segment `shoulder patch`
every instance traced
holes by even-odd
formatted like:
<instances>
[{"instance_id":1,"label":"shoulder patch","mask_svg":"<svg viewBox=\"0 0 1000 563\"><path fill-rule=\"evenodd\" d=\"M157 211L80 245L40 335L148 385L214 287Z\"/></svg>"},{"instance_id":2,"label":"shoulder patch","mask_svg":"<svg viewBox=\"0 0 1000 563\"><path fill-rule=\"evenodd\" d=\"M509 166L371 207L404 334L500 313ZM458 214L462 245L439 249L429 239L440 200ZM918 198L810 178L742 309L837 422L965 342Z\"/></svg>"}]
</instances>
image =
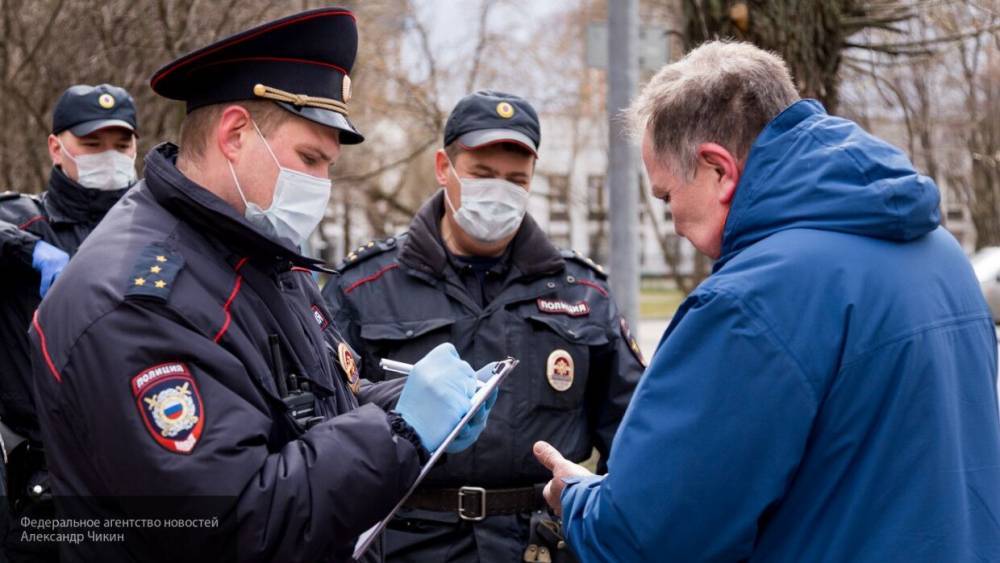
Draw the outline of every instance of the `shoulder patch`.
<instances>
[{"instance_id":1,"label":"shoulder patch","mask_svg":"<svg viewBox=\"0 0 1000 563\"><path fill-rule=\"evenodd\" d=\"M559 252L564 259L571 260L587 267L597 273L600 279L607 279L607 274L604 268L589 258L574 250L563 249Z\"/></svg>"},{"instance_id":2,"label":"shoulder patch","mask_svg":"<svg viewBox=\"0 0 1000 563\"><path fill-rule=\"evenodd\" d=\"M640 365L645 369L647 366L644 356L637 342L631 333L629 325L623 315L619 319L621 335L626 344Z\"/></svg>"},{"instance_id":3,"label":"shoulder patch","mask_svg":"<svg viewBox=\"0 0 1000 563\"><path fill-rule=\"evenodd\" d=\"M131 297L150 297L166 302L170 294L177 276L184 265L183 257L172 251L165 245L161 243L149 244L140 254L128 282L128 288L125 293L126 298Z\"/></svg>"},{"instance_id":4,"label":"shoulder patch","mask_svg":"<svg viewBox=\"0 0 1000 563\"><path fill-rule=\"evenodd\" d=\"M337 268L338 271L343 272L373 257L394 249L401 243L401 239L406 236L406 233L381 240L373 240L363 244L349 253Z\"/></svg>"},{"instance_id":5,"label":"shoulder patch","mask_svg":"<svg viewBox=\"0 0 1000 563\"><path fill-rule=\"evenodd\" d=\"M40 220L47 220L46 213L40 200L36 196L10 191L0 193L0 219L14 224L25 230L31 224Z\"/></svg>"},{"instance_id":6,"label":"shoulder patch","mask_svg":"<svg viewBox=\"0 0 1000 563\"><path fill-rule=\"evenodd\" d=\"M178 362L170 362L146 368L132 378L131 389L145 426L155 441L169 451L182 454L190 454L202 434L205 422L204 407L201 396L194 378L185 364Z\"/></svg>"}]
</instances>

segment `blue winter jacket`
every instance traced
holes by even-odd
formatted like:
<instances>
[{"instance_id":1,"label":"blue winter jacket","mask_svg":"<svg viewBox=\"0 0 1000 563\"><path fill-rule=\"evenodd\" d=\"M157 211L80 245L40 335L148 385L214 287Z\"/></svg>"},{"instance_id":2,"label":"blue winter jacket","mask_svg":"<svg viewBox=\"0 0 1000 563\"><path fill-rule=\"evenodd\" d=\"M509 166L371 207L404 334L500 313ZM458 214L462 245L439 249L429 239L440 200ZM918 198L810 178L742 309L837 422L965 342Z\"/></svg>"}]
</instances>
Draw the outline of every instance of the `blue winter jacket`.
<instances>
[{"instance_id":1,"label":"blue winter jacket","mask_svg":"<svg viewBox=\"0 0 1000 563\"><path fill-rule=\"evenodd\" d=\"M997 347L993 324L969 262L952 236L939 226L938 190L929 178L919 175L902 152L843 119L827 115L818 103L807 99L789 107L763 130L751 150L724 229L722 255L711 276L683 302L637 389L613 444L606 478L573 479L561 497L568 539L583 561L638 561L925 562L1000 561L1000 418L996 391Z\"/></svg>"}]
</instances>

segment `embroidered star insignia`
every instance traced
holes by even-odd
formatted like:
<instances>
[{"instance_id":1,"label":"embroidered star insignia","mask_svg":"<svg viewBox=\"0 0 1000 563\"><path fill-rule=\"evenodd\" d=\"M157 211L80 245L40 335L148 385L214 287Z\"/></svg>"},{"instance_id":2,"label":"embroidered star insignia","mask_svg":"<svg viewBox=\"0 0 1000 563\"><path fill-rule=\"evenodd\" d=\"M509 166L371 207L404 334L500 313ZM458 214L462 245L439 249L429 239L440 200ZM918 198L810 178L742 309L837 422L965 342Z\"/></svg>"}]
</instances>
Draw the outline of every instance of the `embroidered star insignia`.
<instances>
[{"instance_id":1,"label":"embroidered star insignia","mask_svg":"<svg viewBox=\"0 0 1000 563\"><path fill-rule=\"evenodd\" d=\"M183 255L177 254L162 243L152 243L143 248L137 257L134 267L127 278L128 288L125 293L126 298L139 297L156 299L165 302L169 299L174 283L185 262Z\"/></svg>"}]
</instances>

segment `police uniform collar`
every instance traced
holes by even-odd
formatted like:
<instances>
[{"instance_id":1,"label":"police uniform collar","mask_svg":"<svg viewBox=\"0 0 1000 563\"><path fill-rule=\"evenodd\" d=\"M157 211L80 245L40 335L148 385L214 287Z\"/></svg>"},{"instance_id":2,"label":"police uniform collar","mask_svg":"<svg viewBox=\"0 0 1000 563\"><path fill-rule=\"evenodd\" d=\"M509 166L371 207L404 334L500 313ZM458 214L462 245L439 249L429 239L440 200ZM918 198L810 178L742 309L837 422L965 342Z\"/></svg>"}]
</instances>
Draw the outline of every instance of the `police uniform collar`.
<instances>
[{"instance_id":1,"label":"police uniform collar","mask_svg":"<svg viewBox=\"0 0 1000 563\"><path fill-rule=\"evenodd\" d=\"M44 204L50 223L98 223L111 207L124 195L128 188L114 191L106 191L88 188L84 187L67 176L60 166L53 166L50 174L47 192L43 197Z\"/></svg>"},{"instance_id":2,"label":"police uniform collar","mask_svg":"<svg viewBox=\"0 0 1000 563\"><path fill-rule=\"evenodd\" d=\"M453 270L461 275L473 275L476 270L473 264L478 259L483 262L489 262L489 258L475 257L460 257L450 252L444 244L439 233L439 239L446 252L447 259ZM511 257L513 253L513 245L509 244L504 250L502 254L494 258L488 268L481 270L484 274L489 274L500 277L506 276L510 270L512 265Z\"/></svg>"},{"instance_id":3,"label":"police uniform collar","mask_svg":"<svg viewBox=\"0 0 1000 563\"><path fill-rule=\"evenodd\" d=\"M444 198L442 189L423 204L410 224L409 233L399 254L399 261L410 267L443 278L443 273L450 260L440 233L440 221L444 213ZM561 255L530 215L526 214L517 233L505 252L511 266L515 268L524 276L546 275L562 271L565 267L565 262Z\"/></svg>"},{"instance_id":4,"label":"police uniform collar","mask_svg":"<svg viewBox=\"0 0 1000 563\"><path fill-rule=\"evenodd\" d=\"M227 203L211 192L187 178L176 167L178 147L170 143L164 143L151 150L145 157L146 184L158 203L186 222L196 227L198 231L209 234L238 254L270 262L288 262L293 265L325 272L322 261L303 256L295 250L273 240L259 232Z\"/></svg>"}]
</instances>

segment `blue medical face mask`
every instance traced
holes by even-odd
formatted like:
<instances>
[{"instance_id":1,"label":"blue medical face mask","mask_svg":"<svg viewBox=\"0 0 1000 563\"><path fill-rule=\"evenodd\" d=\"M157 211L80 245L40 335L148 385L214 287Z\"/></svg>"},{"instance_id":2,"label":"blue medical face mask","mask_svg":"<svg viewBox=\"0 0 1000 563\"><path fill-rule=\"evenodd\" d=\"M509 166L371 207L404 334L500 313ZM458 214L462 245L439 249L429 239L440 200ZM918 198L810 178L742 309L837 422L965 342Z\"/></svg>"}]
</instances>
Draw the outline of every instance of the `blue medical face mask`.
<instances>
[{"instance_id":1,"label":"blue medical face mask","mask_svg":"<svg viewBox=\"0 0 1000 563\"><path fill-rule=\"evenodd\" d=\"M255 123L251 122L279 170L270 207L264 209L246 199L230 161L229 166L238 192L245 205L245 218L261 232L273 239L284 239L290 241L298 248L317 226L323 217L329 201L332 183L329 179L316 177L281 166L273 151Z\"/></svg>"},{"instance_id":2,"label":"blue medical face mask","mask_svg":"<svg viewBox=\"0 0 1000 563\"><path fill-rule=\"evenodd\" d=\"M455 222L472 238L483 243L493 243L509 237L518 230L523 220L528 202L528 192L525 188L501 178L460 178L449 160L449 168L460 184L461 198L461 207L456 209L451 202L445 188L445 200L452 211Z\"/></svg>"}]
</instances>

